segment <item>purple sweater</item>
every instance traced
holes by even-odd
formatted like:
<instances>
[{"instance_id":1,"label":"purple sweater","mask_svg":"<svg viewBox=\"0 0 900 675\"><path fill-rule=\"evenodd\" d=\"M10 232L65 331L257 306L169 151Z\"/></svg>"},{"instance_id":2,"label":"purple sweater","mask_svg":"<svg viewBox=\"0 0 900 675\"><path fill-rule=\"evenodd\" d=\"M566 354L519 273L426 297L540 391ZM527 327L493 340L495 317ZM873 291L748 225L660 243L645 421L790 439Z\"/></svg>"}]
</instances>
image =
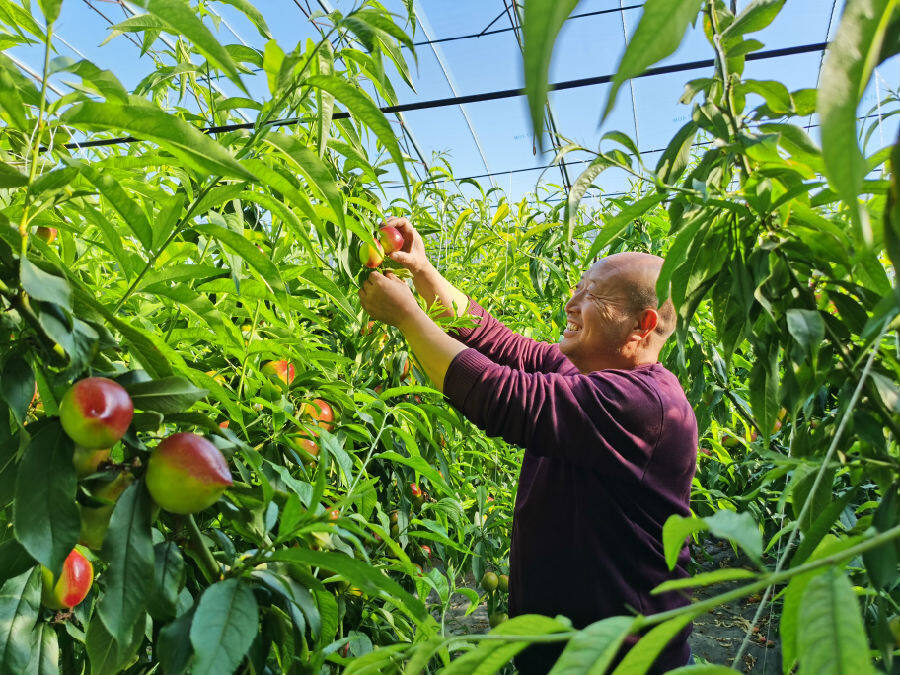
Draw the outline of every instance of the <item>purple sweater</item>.
<instances>
[{"instance_id":1,"label":"purple sweater","mask_svg":"<svg viewBox=\"0 0 900 675\"><path fill-rule=\"evenodd\" d=\"M688 604L678 592L652 596L649 591L667 579L687 577L688 547L682 549L676 569L670 573L664 560L661 538L663 522L672 514L689 515L690 489L696 466L698 424L677 377L658 363L629 370L608 369L581 375L555 344L538 342L512 332L472 300L468 314L481 318L477 326L450 333L469 346L450 363L443 387L449 402L486 433L525 448L515 503L510 554L509 614L567 615L578 629L609 616L638 613L647 615ZM546 673L561 652L561 646L532 646L515 660L521 673ZM687 663L689 626L662 653L651 672L662 672Z\"/></svg>"}]
</instances>

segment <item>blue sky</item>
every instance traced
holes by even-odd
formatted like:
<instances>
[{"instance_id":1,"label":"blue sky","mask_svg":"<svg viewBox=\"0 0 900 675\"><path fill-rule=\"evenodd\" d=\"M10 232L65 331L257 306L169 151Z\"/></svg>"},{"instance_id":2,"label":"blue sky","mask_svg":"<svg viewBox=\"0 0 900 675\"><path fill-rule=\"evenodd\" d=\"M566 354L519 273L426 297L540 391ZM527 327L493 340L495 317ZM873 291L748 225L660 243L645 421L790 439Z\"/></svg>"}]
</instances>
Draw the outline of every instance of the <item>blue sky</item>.
<instances>
[{"instance_id":1,"label":"blue sky","mask_svg":"<svg viewBox=\"0 0 900 675\"><path fill-rule=\"evenodd\" d=\"M523 96L497 101L468 104L465 108L484 153L483 159L458 106L406 113L406 122L427 160L436 152L448 157L457 178L493 172L528 169L550 163L553 152L535 153ZM663 147L691 113L689 107L678 103L685 81L709 74L701 69L634 80L633 87L623 86L614 110L601 129L597 123L608 92L608 84L551 93L551 104L561 134L594 149L602 133L616 128L629 134L643 152ZM411 62L416 91L409 89L398 76L394 81L400 103L452 97L453 92L438 62L442 59L460 96L523 86L521 59L513 31L498 34L417 47L418 67ZM549 80L553 82L613 73L628 36L638 24L640 8L568 20L557 43ZM101 67L110 69L130 88L154 68L151 60L123 35L100 47L109 34L108 23L83 0L65 0L55 33ZM789 0L773 25L756 36L770 49L822 42L836 30L844 1ZM443 38L480 32L505 9L502 0L415 0L421 19L414 39ZM781 80L791 89L815 86L821 54L811 53L747 63L746 77ZM316 33L292 0L262 0L257 2L278 42L286 50ZM229 6L216 1L211 5L227 22L237 37L223 24L217 32L222 43L243 41L257 47L265 42L252 25ZM699 29L691 29L679 49L663 63L678 63L711 58L711 49ZM492 180L515 200L534 189L540 170L496 174ZM896 60L881 67L877 84L871 85L859 112L866 112L890 88L898 87ZM582 0L575 13L586 13L638 4L640 0ZM628 188L625 176L608 171L597 180L598 191L613 192ZM38 71L42 54L36 47L9 51ZM119 6L101 0L89 1L115 23L126 17ZM252 92L262 99L267 91L261 78L247 79ZM560 170L551 168L542 175L545 182L560 184ZM896 117L883 130L886 144L896 136ZM329 0L332 6L345 12L355 5L351 0ZM490 29L510 28L509 20L505 13ZM402 0L385 0L387 6L402 14ZM57 42L59 54L77 56L67 45ZM402 189L387 187L387 196L402 196ZM659 155L649 152L643 158L652 166ZM234 93L233 85L221 79L221 87ZM568 169L573 180L580 170L577 166ZM487 188L492 179L478 179ZM880 146L878 133L873 143Z\"/></svg>"}]
</instances>

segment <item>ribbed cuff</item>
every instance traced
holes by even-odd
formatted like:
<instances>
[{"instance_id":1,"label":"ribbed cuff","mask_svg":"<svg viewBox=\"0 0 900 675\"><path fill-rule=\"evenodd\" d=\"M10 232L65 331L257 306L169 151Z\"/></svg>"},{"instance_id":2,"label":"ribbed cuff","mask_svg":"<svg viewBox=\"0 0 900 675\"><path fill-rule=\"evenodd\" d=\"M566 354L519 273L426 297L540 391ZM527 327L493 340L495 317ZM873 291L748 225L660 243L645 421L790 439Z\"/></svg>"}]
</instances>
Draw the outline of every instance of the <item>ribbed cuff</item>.
<instances>
[{"instance_id":1,"label":"ribbed cuff","mask_svg":"<svg viewBox=\"0 0 900 675\"><path fill-rule=\"evenodd\" d=\"M462 410L469 393L480 377L494 362L473 348L467 348L456 355L449 365L444 381L444 393L451 404L458 409Z\"/></svg>"},{"instance_id":2,"label":"ribbed cuff","mask_svg":"<svg viewBox=\"0 0 900 675\"><path fill-rule=\"evenodd\" d=\"M484 317L486 313L485 309L473 299L469 296L469 305L465 316L470 317L475 317L478 319L473 327L458 327L450 329L447 331L450 336L464 341L472 336L481 325L481 321Z\"/></svg>"}]
</instances>

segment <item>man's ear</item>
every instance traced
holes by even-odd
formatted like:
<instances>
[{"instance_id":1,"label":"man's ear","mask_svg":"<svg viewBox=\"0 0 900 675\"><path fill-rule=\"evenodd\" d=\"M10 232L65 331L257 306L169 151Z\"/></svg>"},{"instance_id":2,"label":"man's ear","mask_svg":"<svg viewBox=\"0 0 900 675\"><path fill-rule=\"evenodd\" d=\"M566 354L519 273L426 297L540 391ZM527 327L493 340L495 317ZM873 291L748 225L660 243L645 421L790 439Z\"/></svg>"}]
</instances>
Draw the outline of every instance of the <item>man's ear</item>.
<instances>
[{"instance_id":1,"label":"man's ear","mask_svg":"<svg viewBox=\"0 0 900 675\"><path fill-rule=\"evenodd\" d=\"M641 312L638 318L638 327L641 338L645 338L656 329L659 322L659 314L655 309L647 308Z\"/></svg>"}]
</instances>

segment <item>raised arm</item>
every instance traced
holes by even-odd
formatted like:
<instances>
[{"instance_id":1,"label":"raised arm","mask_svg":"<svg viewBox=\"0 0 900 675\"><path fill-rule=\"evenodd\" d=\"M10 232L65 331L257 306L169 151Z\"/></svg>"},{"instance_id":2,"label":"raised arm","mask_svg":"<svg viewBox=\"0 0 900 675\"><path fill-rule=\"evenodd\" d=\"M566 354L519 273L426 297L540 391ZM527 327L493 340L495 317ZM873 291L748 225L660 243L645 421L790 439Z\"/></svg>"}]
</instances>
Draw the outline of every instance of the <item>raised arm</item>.
<instances>
[{"instance_id":1,"label":"raised arm","mask_svg":"<svg viewBox=\"0 0 900 675\"><path fill-rule=\"evenodd\" d=\"M573 373L577 371L554 344L536 341L518 334L490 315L486 310L444 278L427 258L422 238L406 218L390 218L384 224L396 227L405 239L404 249L391 255L391 259L410 270L416 290L430 308L436 301L445 308L438 316L455 317L467 314L476 318L477 324L472 328L453 329L449 331L450 336L477 350L497 363L529 372L560 372Z\"/></svg>"}]
</instances>

